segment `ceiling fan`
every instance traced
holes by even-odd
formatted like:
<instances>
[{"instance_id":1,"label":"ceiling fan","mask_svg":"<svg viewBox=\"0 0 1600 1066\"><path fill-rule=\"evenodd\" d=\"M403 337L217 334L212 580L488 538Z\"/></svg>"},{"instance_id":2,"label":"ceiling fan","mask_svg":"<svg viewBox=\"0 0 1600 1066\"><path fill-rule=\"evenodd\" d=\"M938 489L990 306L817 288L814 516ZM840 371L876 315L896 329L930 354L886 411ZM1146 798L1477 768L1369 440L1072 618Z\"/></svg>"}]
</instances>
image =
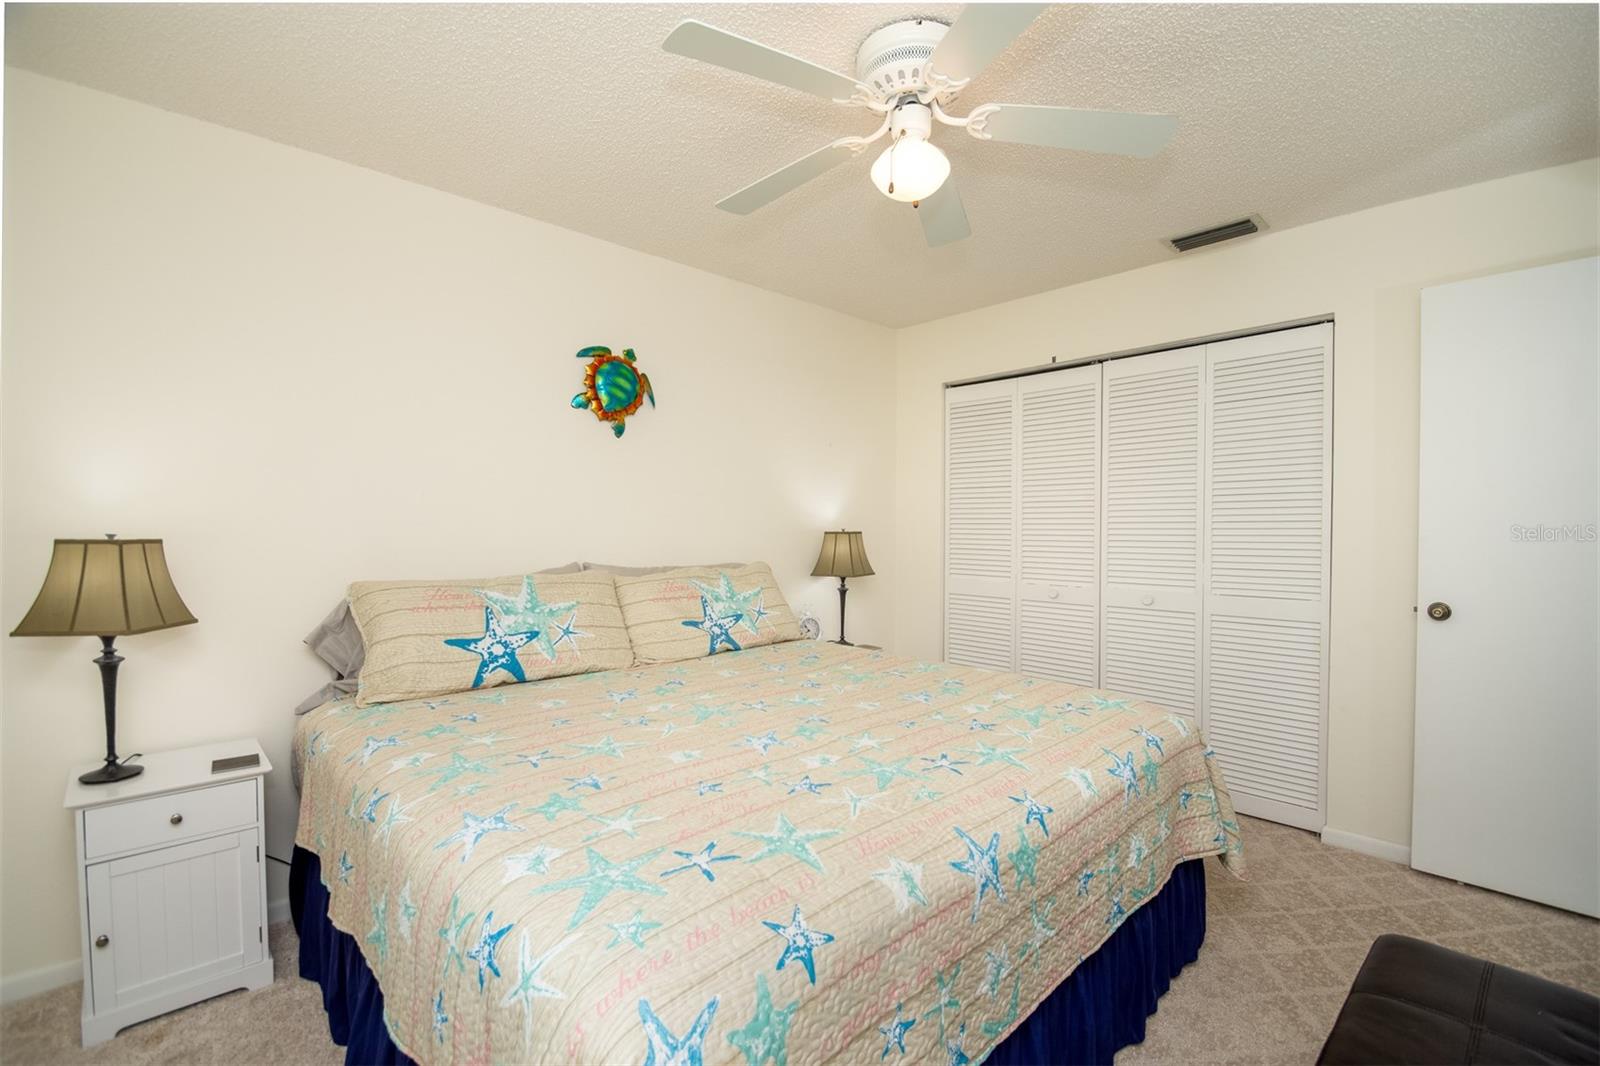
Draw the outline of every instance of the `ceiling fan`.
<instances>
[{"instance_id":1,"label":"ceiling fan","mask_svg":"<svg viewBox=\"0 0 1600 1066\"><path fill-rule=\"evenodd\" d=\"M952 25L925 18L896 21L871 33L859 48L855 79L696 20L683 21L662 44L666 51L744 73L883 116L877 129L867 136L844 136L718 201L718 208L743 216L775 200L888 135L890 143L869 169L872 182L885 196L917 206L928 245L937 246L967 238L972 232L946 156L931 140L936 123L964 129L976 139L1145 157L1158 153L1178 126L1176 116L987 102L959 118L946 110L962 89L1020 34L1047 5L980 3L968 5Z\"/></svg>"}]
</instances>

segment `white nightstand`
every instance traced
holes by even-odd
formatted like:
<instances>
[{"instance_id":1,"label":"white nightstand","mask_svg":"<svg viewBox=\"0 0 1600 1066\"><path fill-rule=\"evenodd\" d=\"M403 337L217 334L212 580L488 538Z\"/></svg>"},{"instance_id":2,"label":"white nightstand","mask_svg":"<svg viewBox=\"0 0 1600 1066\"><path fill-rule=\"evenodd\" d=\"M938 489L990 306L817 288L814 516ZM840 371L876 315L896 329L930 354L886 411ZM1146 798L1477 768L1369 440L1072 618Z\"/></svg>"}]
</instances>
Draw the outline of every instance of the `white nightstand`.
<instances>
[{"instance_id":1,"label":"white nightstand","mask_svg":"<svg viewBox=\"0 0 1600 1066\"><path fill-rule=\"evenodd\" d=\"M265 936L263 777L272 768L256 739L244 739L143 756L144 774L108 785L85 786L76 777L93 766L76 767L68 777L64 806L75 812L84 977L81 1043L86 1047L109 1039L125 1026L237 988L260 988L273 982L273 967ZM213 760L254 754L259 764L213 774Z\"/></svg>"}]
</instances>

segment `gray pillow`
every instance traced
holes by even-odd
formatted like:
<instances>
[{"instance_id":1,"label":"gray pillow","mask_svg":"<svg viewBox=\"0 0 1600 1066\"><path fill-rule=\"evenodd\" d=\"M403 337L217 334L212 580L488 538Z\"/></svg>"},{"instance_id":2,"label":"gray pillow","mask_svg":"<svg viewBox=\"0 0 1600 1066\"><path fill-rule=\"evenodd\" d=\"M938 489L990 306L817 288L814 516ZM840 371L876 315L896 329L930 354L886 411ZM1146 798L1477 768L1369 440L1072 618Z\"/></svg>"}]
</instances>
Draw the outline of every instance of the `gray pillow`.
<instances>
[{"instance_id":1,"label":"gray pillow","mask_svg":"<svg viewBox=\"0 0 1600 1066\"><path fill-rule=\"evenodd\" d=\"M581 565L583 570L592 570L605 571L615 575L628 577L637 576L646 576L687 567L679 565L635 567L583 562ZM733 569L748 565L744 563L723 563L721 564L694 564L698 567L710 569Z\"/></svg>"},{"instance_id":2,"label":"gray pillow","mask_svg":"<svg viewBox=\"0 0 1600 1066\"><path fill-rule=\"evenodd\" d=\"M364 642L346 599L342 599L303 641L336 672L336 680L318 689L295 707L295 715L302 715L331 700L353 694L357 688L359 674L365 658ZM539 574L566 574L582 572L583 565L577 561L557 567L534 571Z\"/></svg>"},{"instance_id":3,"label":"gray pillow","mask_svg":"<svg viewBox=\"0 0 1600 1066\"><path fill-rule=\"evenodd\" d=\"M334 670L338 678L352 678L357 675L364 660L364 647L361 635L346 600L342 598L325 618L303 641Z\"/></svg>"},{"instance_id":4,"label":"gray pillow","mask_svg":"<svg viewBox=\"0 0 1600 1066\"><path fill-rule=\"evenodd\" d=\"M338 679L323 686L295 707L295 715L302 715L327 702L354 694L358 687L358 678L352 677Z\"/></svg>"}]
</instances>

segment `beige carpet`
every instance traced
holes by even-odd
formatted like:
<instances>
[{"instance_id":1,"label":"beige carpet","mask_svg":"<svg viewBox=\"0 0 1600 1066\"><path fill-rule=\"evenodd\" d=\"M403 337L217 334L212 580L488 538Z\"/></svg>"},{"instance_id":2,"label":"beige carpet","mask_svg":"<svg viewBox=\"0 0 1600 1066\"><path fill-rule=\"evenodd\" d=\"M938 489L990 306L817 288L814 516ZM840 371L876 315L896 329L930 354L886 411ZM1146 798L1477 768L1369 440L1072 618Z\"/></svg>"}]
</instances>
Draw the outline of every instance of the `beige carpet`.
<instances>
[{"instance_id":1,"label":"beige carpet","mask_svg":"<svg viewBox=\"0 0 1600 1066\"><path fill-rule=\"evenodd\" d=\"M1118 1063L1292 1063L1313 1061L1372 939L1386 931L1404 932L1600 994L1600 922L1417 873L1387 862L1323 846L1313 834L1243 818L1251 881L1242 884L1208 861L1209 931L1199 958L1176 981L1149 1022L1147 1041L1118 1055ZM295 977L296 939L286 924L270 930L278 980L268 989L235 993L126 1029L116 1039L86 1052L78 1046L80 994L76 985L8 1006L0 1012L0 1059L9 1064L91 1063L342 1064L344 1052L329 1041L318 988Z\"/></svg>"}]
</instances>

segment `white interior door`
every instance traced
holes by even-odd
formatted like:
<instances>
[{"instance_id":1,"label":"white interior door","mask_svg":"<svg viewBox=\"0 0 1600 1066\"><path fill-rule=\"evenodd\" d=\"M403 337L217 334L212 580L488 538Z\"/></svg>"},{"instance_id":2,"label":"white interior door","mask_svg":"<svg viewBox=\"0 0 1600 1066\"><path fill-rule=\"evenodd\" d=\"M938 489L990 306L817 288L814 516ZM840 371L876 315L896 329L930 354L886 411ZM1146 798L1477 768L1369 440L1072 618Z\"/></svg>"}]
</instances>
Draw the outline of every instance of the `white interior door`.
<instances>
[{"instance_id":1,"label":"white interior door","mask_svg":"<svg viewBox=\"0 0 1600 1066\"><path fill-rule=\"evenodd\" d=\"M1208 344L1206 350L1206 498L1203 728L1224 772L1238 812L1318 831L1324 827L1324 756L1329 560L1332 325L1327 323Z\"/></svg>"},{"instance_id":2,"label":"white interior door","mask_svg":"<svg viewBox=\"0 0 1600 1066\"><path fill-rule=\"evenodd\" d=\"M1417 666L1412 864L1420 869L1591 915L1600 914L1600 791L1597 787L1597 645L1597 397L1597 297L1600 275L1592 258L1430 288L1422 293L1421 433ZM1448 604L1448 618L1430 618L1432 603Z\"/></svg>"},{"instance_id":3,"label":"white interior door","mask_svg":"<svg viewBox=\"0 0 1600 1066\"><path fill-rule=\"evenodd\" d=\"M1101 686L1153 701L1192 718L1201 705L1201 579L1203 407L1202 401L1204 345L1104 363L1104 449Z\"/></svg>"},{"instance_id":4,"label":"white interior door","mask_svg":"<svg viewBox=\"0 0 1600 1066\"><path fill-rule=\"evenodd\" d=\"M945 661L1006 671L1016 668L1016 605L1018 440L1016 382L1007 380L946 389Z\"/></svg>"},{"instance_id":5,"label":"white interior door","mask_svg":"<svg viewBox=\"0 0 1600 1066\"><path fill-rule=\"evenodd\" d=\"M1031 675L1091 686L1098 685L1100 414L1101 367L1093 365L1024 377L1017 381L1019 412L1019 497L1018 670Z\"/></svg>"}]
</instances>

